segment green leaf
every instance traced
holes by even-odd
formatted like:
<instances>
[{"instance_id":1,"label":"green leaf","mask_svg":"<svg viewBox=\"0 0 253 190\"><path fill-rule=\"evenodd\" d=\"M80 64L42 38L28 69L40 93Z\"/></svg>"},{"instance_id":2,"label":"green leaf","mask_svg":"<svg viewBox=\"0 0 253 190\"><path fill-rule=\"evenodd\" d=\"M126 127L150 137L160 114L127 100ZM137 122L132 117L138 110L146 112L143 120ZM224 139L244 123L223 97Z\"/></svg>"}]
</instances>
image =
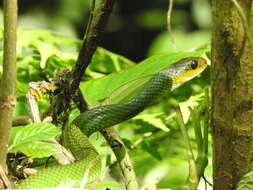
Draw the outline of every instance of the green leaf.
<instances>
[{"instance_id":1,"label":"green leaf","mask_svg":"<svg viewBox=\"0 0 253 190\"><path fill-rule=\"evenodd\" d=\"M48 30L32 29L25 29L19 28L18 33L17 52L18 60L17 64L18 70L18 80L24 82L35 80L45 80L45 75L50 78L55 68L62 67L72 68L72 66L77 58L79 49L81 46L82 41L76 38L69 37L63 36L57 33ZM98 48L93 56L91 63L88 68L86 74L94 78L98 78L106 74L119 71L126 68L133 66L135 63L128 59L122 56L109 51L102 48ZM3 27L0 27L0 35L2 35ZM2 56L2 51L0 51L0 61ZM2 41L1 37L0 41Z\"/></svg>"},{"instance_id":2,"label":"green leaf","mask_svg":"<svg viewBox=\"0 0 253 190\"><path fill-rule=\"evenodd\" d=\"M165 53L154 56L147 59L136 65L129 68L116 73L111 74L101 78L94 80L89 80L91 81L81 83L80 87L82 91L86 96L87 101L92 105L96 105L108 98L114 91L118 89L122 86L125 85L131 81L134 81L138 79L142 79L151 76L170 65L182 59L183 58L193 56L200 57L205 55L206 49L197 50L192 52L170 53ZM127 96L141 86L137 84L133 89L126 88L124 96Z\"/></svg>"},{"instance_id":3,"label":"green leaf","mask_svg":"<svg viewBox=\"0 0 253 190\"><path fill-rule=\"evenodd\" d=\"M149 153L156 158L156 159L161 160L162 158L159 152L158 153L159 144L158 144L155 142L151 142L143 141L142 145L141 143L141 148L145 151Z\"/></svg>"},{"instance_id":4,"label":"green leaf","mask_svg":"<svg viewBox=\"0 0 253 190\"><path fill-rule=\"evenodd\" d=\"M78 48L80 48L82 41L78 39L64 36L58 34L58 33L47 30L32 29L26 30L28 29L19 29L18 32L19 39L18 44L19 53L22 55L24 49L30 47L34 49L35 54L33 58L39 60L41 68L47 68L46 64L48 60L51 56L56 56L63 61L67 62L70 60L76 60L78 53ZM100 72L109 73L121 70L121 69L126 68L134 64L133 62L126 58L120 55L111 52L102 48L97 48L97 50L93 56L89 69ZM68 67L71 65L64 65Z\"/></svg>"},{"instance_id":5,"label":"green leaf","mask_svg":"<svg viewBox=\"0 0 253 190\"><path fill-rule=\"evenodd\" d=\"M34 141L34 142L25 143L17 146L9 151L10 152L14 153L18 152L22 152L23 153L27 156L29 156L35 158L39 158L48 157L56 153L57 151L52 145L52 144L45 142L38 141Z\"/></svg>"},{"instance_id":6,"label":"green leaf","mask_svg":"<svg viewBox=\"0 0 253 190\"><path fill-rule=\"evenodd\" d=\"M166 132L170 131L169 130L169 129L165 124L160 117L163 114L159 113L152 114L148 113L143 114L145 113L141 114L140 114L133 118L135 119L132 120L136 120L139 119L150 124L155 127L160 129Z\"/></svg>"},{"instance_id":7,"label":"green leaf","mask_svg":"<svg viewBox=\"0 0 253 190\"><path fill-rule=\"evenodd\" d=\"M10 148L11 146L11 149L17 149L17 148L26 144L33 143L36 141L46 140L52 138L53 138L61 134L60 130L57 129L53 124L45 123L34 123L32 124L24 126L16 127L15 127L11 129L11 135L9 145Z\"/></svg>"},{"instance_id":8,"label":"green leaf","mask_svg":"<svg viewBox=\"0 0 253 190\"><path fill-rule=\"evenodd\" d=\"M46 63L48 59L52 56L56 56L55 55L63 60L74 59L76 58L75 54L68 53L63 51L61 51L55 46L51 44L43 42L39 40L34 40L33 44L31 46L35 49L34 53L38 55L34 57L36 58L40 58L40 66L42 69L46 68Z\"/></svg>"},{"instance_id":9,"label":"green leaf","mask_svg":"<svg viewBox=\"0 0 253 190\"><path fill-rule=\"evenodd\" d=\"M57 49L52 45L38 41L36 42L36 46L33 47L39 50L34 52L41 54L40 55L40 65L43 70L46 66L46 62L48 58L52 55L56 54L57 53Z\"/></svg>"},{"instance_id":10,"label":"green leaf","mask_svg":"<svg viewBox=\"0 0 253 190\"><path fill-rule=\"evenodd\" d=\"M204 97L204 91L203 93L195 95L196 96L191 96L190 98L183 102L179 103L179 106L181 110L183 117L184 123L187 123L189 119L190 114L190 110L189 107L193 108L199 105L199 103Z\"/></svg>"},{"instance_id":11,"label":"green leaf","mask_svg":"<svg viewBox=\"0 0 253 190\"><path fill-rule=\"evenodd\" d=\"M131 81L130 81L125 84L124 84L118 88L114 90L110 96L104 99L103 104L116 104L122 102L123 102L129 99L138 93L142 88L145 83L149 81L152 76L149 76L141 78Z\"/></svg>"},{"instance_id":12,"label":"green leaf","mask_svg":"<svg viewBox=\"0 0 253 190\"><path fill-rule=\"evenodd\" d=\"M252 190L253 188L253 171L250 172L243 176L241 180L239 181L238 186L236 190Z\"/></svg>"},{"instance_id":13,"label":"green leaf","mask_svg":"<svg viewBox=\"0 0 253 190\"><path fill-rule=\"evenodd\" d=\"M96 71L102 73L110 73L117 72L123 69L128 68L134 65L134 62L122 56L111 52L103 48L97 48L97 49L92 58L92 61L89 67L88 68L94 71Z\"/></svg>"}]
</instances>

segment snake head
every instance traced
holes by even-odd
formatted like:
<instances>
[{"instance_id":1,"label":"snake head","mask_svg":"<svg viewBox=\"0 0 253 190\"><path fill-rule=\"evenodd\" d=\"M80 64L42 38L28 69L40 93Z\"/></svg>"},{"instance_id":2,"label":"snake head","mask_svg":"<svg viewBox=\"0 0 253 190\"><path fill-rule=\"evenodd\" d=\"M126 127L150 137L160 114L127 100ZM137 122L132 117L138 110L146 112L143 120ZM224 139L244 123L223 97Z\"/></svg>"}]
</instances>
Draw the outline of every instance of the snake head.
<instances>
[{"instance_id":1,"label":"snake head","mask_svg":"<svg viewBox=\"0 0 253 190\"><path fill-rule=\"evenodd\" d=\"M165 71L167 75L168 74L172 80L172 89L174 89L178 87L188 81L199 75L200 73L204 71L208 64L207 63L207 59L200 57L189 57L181 60L163 70L164 73Z\"/></svg>"}]
</instances>

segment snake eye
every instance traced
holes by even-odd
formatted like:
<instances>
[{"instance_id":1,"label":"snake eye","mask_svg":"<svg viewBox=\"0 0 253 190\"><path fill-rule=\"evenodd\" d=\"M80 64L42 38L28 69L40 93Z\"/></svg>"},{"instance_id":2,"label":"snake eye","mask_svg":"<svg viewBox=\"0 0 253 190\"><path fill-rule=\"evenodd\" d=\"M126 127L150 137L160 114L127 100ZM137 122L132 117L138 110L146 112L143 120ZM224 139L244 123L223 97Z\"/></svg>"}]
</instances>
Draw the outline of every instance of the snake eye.
<instances>
[{"instance_id":1,"label":"snake eye","mask_svg":"<svg viewBox=\"0 0 253 190\"><path fill-rule=\"evenodd\" d=\"M194 61L191 61L191 67L194 71L198 66L198 62L196 60L192 60Z\"/></svg>"}]
</instances>

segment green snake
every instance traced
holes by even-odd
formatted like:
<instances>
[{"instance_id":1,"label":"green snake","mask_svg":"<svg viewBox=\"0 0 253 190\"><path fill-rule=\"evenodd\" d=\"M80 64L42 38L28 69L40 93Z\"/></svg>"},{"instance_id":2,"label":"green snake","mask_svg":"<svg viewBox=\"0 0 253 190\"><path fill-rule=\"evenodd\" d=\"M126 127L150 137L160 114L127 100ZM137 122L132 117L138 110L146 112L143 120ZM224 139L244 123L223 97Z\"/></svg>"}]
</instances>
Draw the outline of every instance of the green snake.
<instances>
[{"instance_id":1,"label":"green snake","mask_svg":"<svg viewBox=\"0 0 253 190\"><path fill-rule=\"evenodd\" d=\"M158 97L162 94L169 92L175 88L179 87L182 84L190 80L202 72L207 67L207 63L206 59L199 57L191 57L182 59L157 73L147 82L137 95L122 103L100 106L89 110L79 115L65 131L65 136L69 147L78 161L72 164L64 166L56 166L40 170L40 171L24 180L23 180L14 188L23 189L28 189L60 187L80 187L93 181L98 174L101 166L98 154L89 142L88 137L95 132L114 125L129 119L140 113Z\"/></svg>"}]
</instances>

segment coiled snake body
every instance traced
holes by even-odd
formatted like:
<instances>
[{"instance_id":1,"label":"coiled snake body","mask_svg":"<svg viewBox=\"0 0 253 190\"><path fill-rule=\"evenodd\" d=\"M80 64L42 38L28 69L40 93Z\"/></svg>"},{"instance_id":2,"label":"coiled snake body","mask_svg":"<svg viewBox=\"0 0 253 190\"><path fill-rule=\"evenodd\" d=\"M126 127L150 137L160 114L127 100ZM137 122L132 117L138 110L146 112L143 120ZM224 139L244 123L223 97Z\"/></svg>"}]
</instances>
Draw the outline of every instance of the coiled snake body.
<instances>
[{"instance_id":1,"label":"coiled snake body","mask_svg":"<svg viewBox=\"0 0 253 190\"><path fill-rule=\"evenodd\" d=\"M22 182L15 187L22 189L36 188L63 187L70 184L65 184L70 182L72 187L78 187L82 186L83 180L85 175L85 171L89 170L89 176L84 183L90 183L96 176L101 167L99 159L96 159L98 154L89 142L87 136L89 136L93 133L101 129L109 127L129 119L133 117L142 111L159 96L164 93L168 92L184 83L198 75L206 68L207 64L206 59L199 57L189 57L181 60L157 73L148 81L137 95L127 101L117 104L107 105L94 108L79 115L72 123L67 130L67 139L72 152L78 152L77 157L78 155L80 161L66 166L57 166L42 170L26 179L21 181ZM83 148L84 155L79 156ZM81 142L75 139L81 139Z\"/></svg>"}]
</instances>

